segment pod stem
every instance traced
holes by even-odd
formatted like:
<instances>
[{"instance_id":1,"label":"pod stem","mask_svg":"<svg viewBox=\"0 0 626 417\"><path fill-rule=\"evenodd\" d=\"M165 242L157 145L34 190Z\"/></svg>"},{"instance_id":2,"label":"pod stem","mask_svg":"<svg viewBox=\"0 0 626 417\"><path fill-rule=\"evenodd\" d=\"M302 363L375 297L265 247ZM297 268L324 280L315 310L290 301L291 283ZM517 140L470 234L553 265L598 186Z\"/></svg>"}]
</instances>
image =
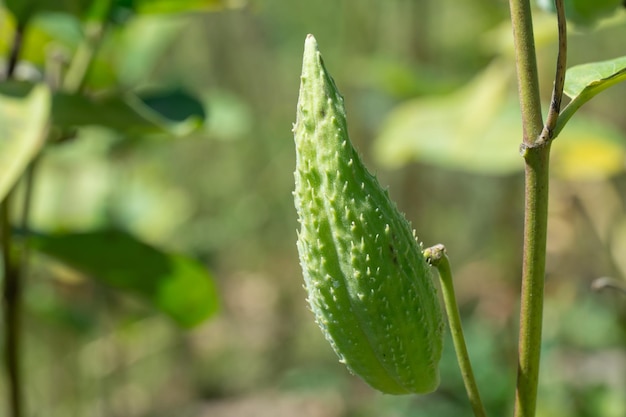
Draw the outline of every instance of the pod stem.
<instances>
[{"instance_id":1,"label":"pod stem","mask_svg":"<svg viewBox=\"0 0 626 417\"><path fill-rule=\"evenodd\" d=\"M457 358L469 400L476 417L486 417L486 413L480 396L474 375L466 345L453 283L452 275L449 260L447 256L445 247L439 244L424 250L424 255L429 263L438 270L449 325Z\"/></svg>"}]
</instances>

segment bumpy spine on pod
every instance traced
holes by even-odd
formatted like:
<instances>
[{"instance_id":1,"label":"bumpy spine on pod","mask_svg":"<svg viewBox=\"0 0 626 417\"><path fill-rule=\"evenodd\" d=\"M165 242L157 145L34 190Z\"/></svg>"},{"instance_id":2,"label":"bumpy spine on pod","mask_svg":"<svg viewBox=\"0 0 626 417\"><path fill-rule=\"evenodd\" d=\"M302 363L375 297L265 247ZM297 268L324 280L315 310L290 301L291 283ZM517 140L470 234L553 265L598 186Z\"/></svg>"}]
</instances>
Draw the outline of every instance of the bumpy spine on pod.
<instances>
[{"instance_id":1,"label":"bumpy spine on pod","mask_svg":"<svg viewBox=\"0 0 626 417\"><path fill-rule=\"evenodd\" d=\"M343 100L325 67L314 36L308 34L305 44L301 82L294 133L297 158L294 196L300 224L297 244L310 306L321 329L342 362L355 374L380 391L392 394L425 393L433 391L439 384L438 363L441 357L443 323L441 310L428 266L411 226L373 175L367 171L348 137Z\"/></svg>"}]
</instances>

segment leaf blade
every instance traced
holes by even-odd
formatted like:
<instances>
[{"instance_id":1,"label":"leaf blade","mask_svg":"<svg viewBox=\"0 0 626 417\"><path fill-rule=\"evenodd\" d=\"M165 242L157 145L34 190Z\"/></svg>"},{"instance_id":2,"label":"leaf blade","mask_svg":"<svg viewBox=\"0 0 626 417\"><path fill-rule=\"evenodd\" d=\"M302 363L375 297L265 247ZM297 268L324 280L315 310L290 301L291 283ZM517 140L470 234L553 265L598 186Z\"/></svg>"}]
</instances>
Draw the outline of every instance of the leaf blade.
<instances>
[{"instance_id":1,"label":"leaf blade","mask_svg":"<svg viewBox=\"0 0 626 417\"><path fill-rule=\"evenodd\" d=\"M38 84L12 83L3 83L0 87L0 164L3 168L0 172L0 201L4 198L20 177L32 159L36 157L45 140L50 116L51 96L49 89L43 84Z\"/></svg>"},{"instance_id":2,"label":"leaf blade","mask_svg":"<svg viewBox=\"0 0 626 417\"><path fill-rule=\"evenodd\" d=\"M612 86L626 80L626 56L609 60L584 64L573 67L567 70L564 88L564 93L571 98L570 102L562 111L558 119L554 132L555 138L565 126L569 120L579 108L598 94Z\"/></svg>"},{"instance_id":3,"label":"leaf blade","mask_svg":"<svg viewBox=\"0 0 626 417\"><path fill-rule=\"evenodd\" d=\"M626 79L626 56L609 60L578 65L567 70L564 91L571 99L575 99L579 95L587 91L602 88L601 91L616 83ZM606 83L610 85L605 87Z\"/></svg>"},{"instance_id":4,"label":"leaf blade","mask_svg":"<svg viewBox=\"0 0 626 417\"><path fill-rule=\"evenodd\" d=\"M62 93L55 93L53 103L53 123L62 129L67 129L86 126L102 126L126 134L171 134L175 136L185 136L202 125L205 116L202 104L194 96L176 91L153 91L152 93L116 95L98 99L94 99L83 95Z\"/></svg>"},{"instance_id":5,"label":"leaf blade","mask_svg":"<svg viewBox=\"0 0 626 417\"><path fill-rule=\"evenodd\" d=\"M118 230L107 229L93 232L58 234L40 234L30 237L33 249L58 260L82 273L99 281L110 287L137 295L162 312L166 314L184 328L194 327L217 312L218 306L217 290L210 274L200 263L182 255L167 253L143 242L129 234Z\"/></svg>"},{"instance_id":6,"label":"leaf blade","mask_svg":"<svg viewBox=\"0 0 626 417\"><path fill-rule=\"evenodd\" d=\"M490 175L507 175L523 170L523 165L517 149L521 136L518 105L508 94L511 69L507 64L496 61L468 83L453 93L409 100L392 111L374 143L374 153L380 163L388 167L397 167L412 161L424 162L445 168ZM514 139L508 143L506 138Z\"/></svg>"}]
</instances>

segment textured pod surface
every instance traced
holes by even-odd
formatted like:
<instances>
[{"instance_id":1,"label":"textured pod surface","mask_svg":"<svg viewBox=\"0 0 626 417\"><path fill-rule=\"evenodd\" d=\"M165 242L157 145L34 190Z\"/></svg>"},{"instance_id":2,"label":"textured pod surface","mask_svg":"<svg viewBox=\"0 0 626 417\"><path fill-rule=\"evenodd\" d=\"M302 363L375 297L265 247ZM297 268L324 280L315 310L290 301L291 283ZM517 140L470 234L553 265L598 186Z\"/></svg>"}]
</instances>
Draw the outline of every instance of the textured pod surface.
<instances>
[{"instance_id":1,"label":"textured pod surface","mask_svg":"<svg viewBox=\"0 0 626 417\"><path fill-rule=\"evenodd\" d=\"M348 138L345 111L342 98L324 66L315 38L308 34L305 44L301 82L294 133L297 154L295 200L301 228L298 237L298 249L310 305L318 324L343 363L373 387L383 392L393 394L424 393L433 391L439 384L438 362L441 356L443 323L442 314L430 272L410 225L375 178L367 171Z\"/></svg>"}]
</instances>

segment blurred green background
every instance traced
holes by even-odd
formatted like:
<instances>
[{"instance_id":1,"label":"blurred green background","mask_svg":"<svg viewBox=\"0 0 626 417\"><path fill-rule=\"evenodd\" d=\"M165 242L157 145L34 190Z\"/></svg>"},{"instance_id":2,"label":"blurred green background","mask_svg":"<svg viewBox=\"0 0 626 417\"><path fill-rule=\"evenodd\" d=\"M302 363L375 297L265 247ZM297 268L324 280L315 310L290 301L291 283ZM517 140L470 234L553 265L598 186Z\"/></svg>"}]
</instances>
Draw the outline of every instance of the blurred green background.
<instances>
[{"instance_id":1,"label":"blurred green background","mask_svg":"<svg viewBox=\"0 0 626 417\"><path fill-rule=\"evenodd\" d=\"M162 248L195 256L212 272L218 286L221 310L202 325L186 331L139 301L92 282L66 268L35 257L27 280L24 352L28 415L54 417L82 416L133 417L163 416L436 417L471 415L449 337L441 364L442 386L432 395L396 397L376 393L340 365L307 309L295 245L297 224L292 196L295 156L291 128L295 115L303 43L307 33L315 34L329 69L345 98L351 139L410 220L424 244L445 243L451 258L469 349L489 416L511 415L514 394L523 201L522 161L517 152L521 137L516 107L508 3L502 0L267 0L227 1L209 13L133 16L109 29L85 88L95 94L113 89L139 91L160 85L194 94L207 112L200 128L181 137L121 133L100 127L80 128L77 139L47 149L39 169L34 198L33 229L48 231L78 231L110 226L121 227ZM584 107L577 127L568 128L554 145L554 173L551 189L544 337L538 417L622 417L626 415L626 298L615 290L591 291L591 282L604 275L624 282L626 274L626 87L617 86ZM23 57L40 70L51 50L72 53L81 37L73 20L47 14L35 20L28 33ZM626 26L623 13L592 30L571 29L569 65L623 55ZM556 48L554 17L538 12L536 24L542 95L549 100ZM4 11L0 28L4 57L12 36L12 18Z\"/></svg>"}]
</instances>

